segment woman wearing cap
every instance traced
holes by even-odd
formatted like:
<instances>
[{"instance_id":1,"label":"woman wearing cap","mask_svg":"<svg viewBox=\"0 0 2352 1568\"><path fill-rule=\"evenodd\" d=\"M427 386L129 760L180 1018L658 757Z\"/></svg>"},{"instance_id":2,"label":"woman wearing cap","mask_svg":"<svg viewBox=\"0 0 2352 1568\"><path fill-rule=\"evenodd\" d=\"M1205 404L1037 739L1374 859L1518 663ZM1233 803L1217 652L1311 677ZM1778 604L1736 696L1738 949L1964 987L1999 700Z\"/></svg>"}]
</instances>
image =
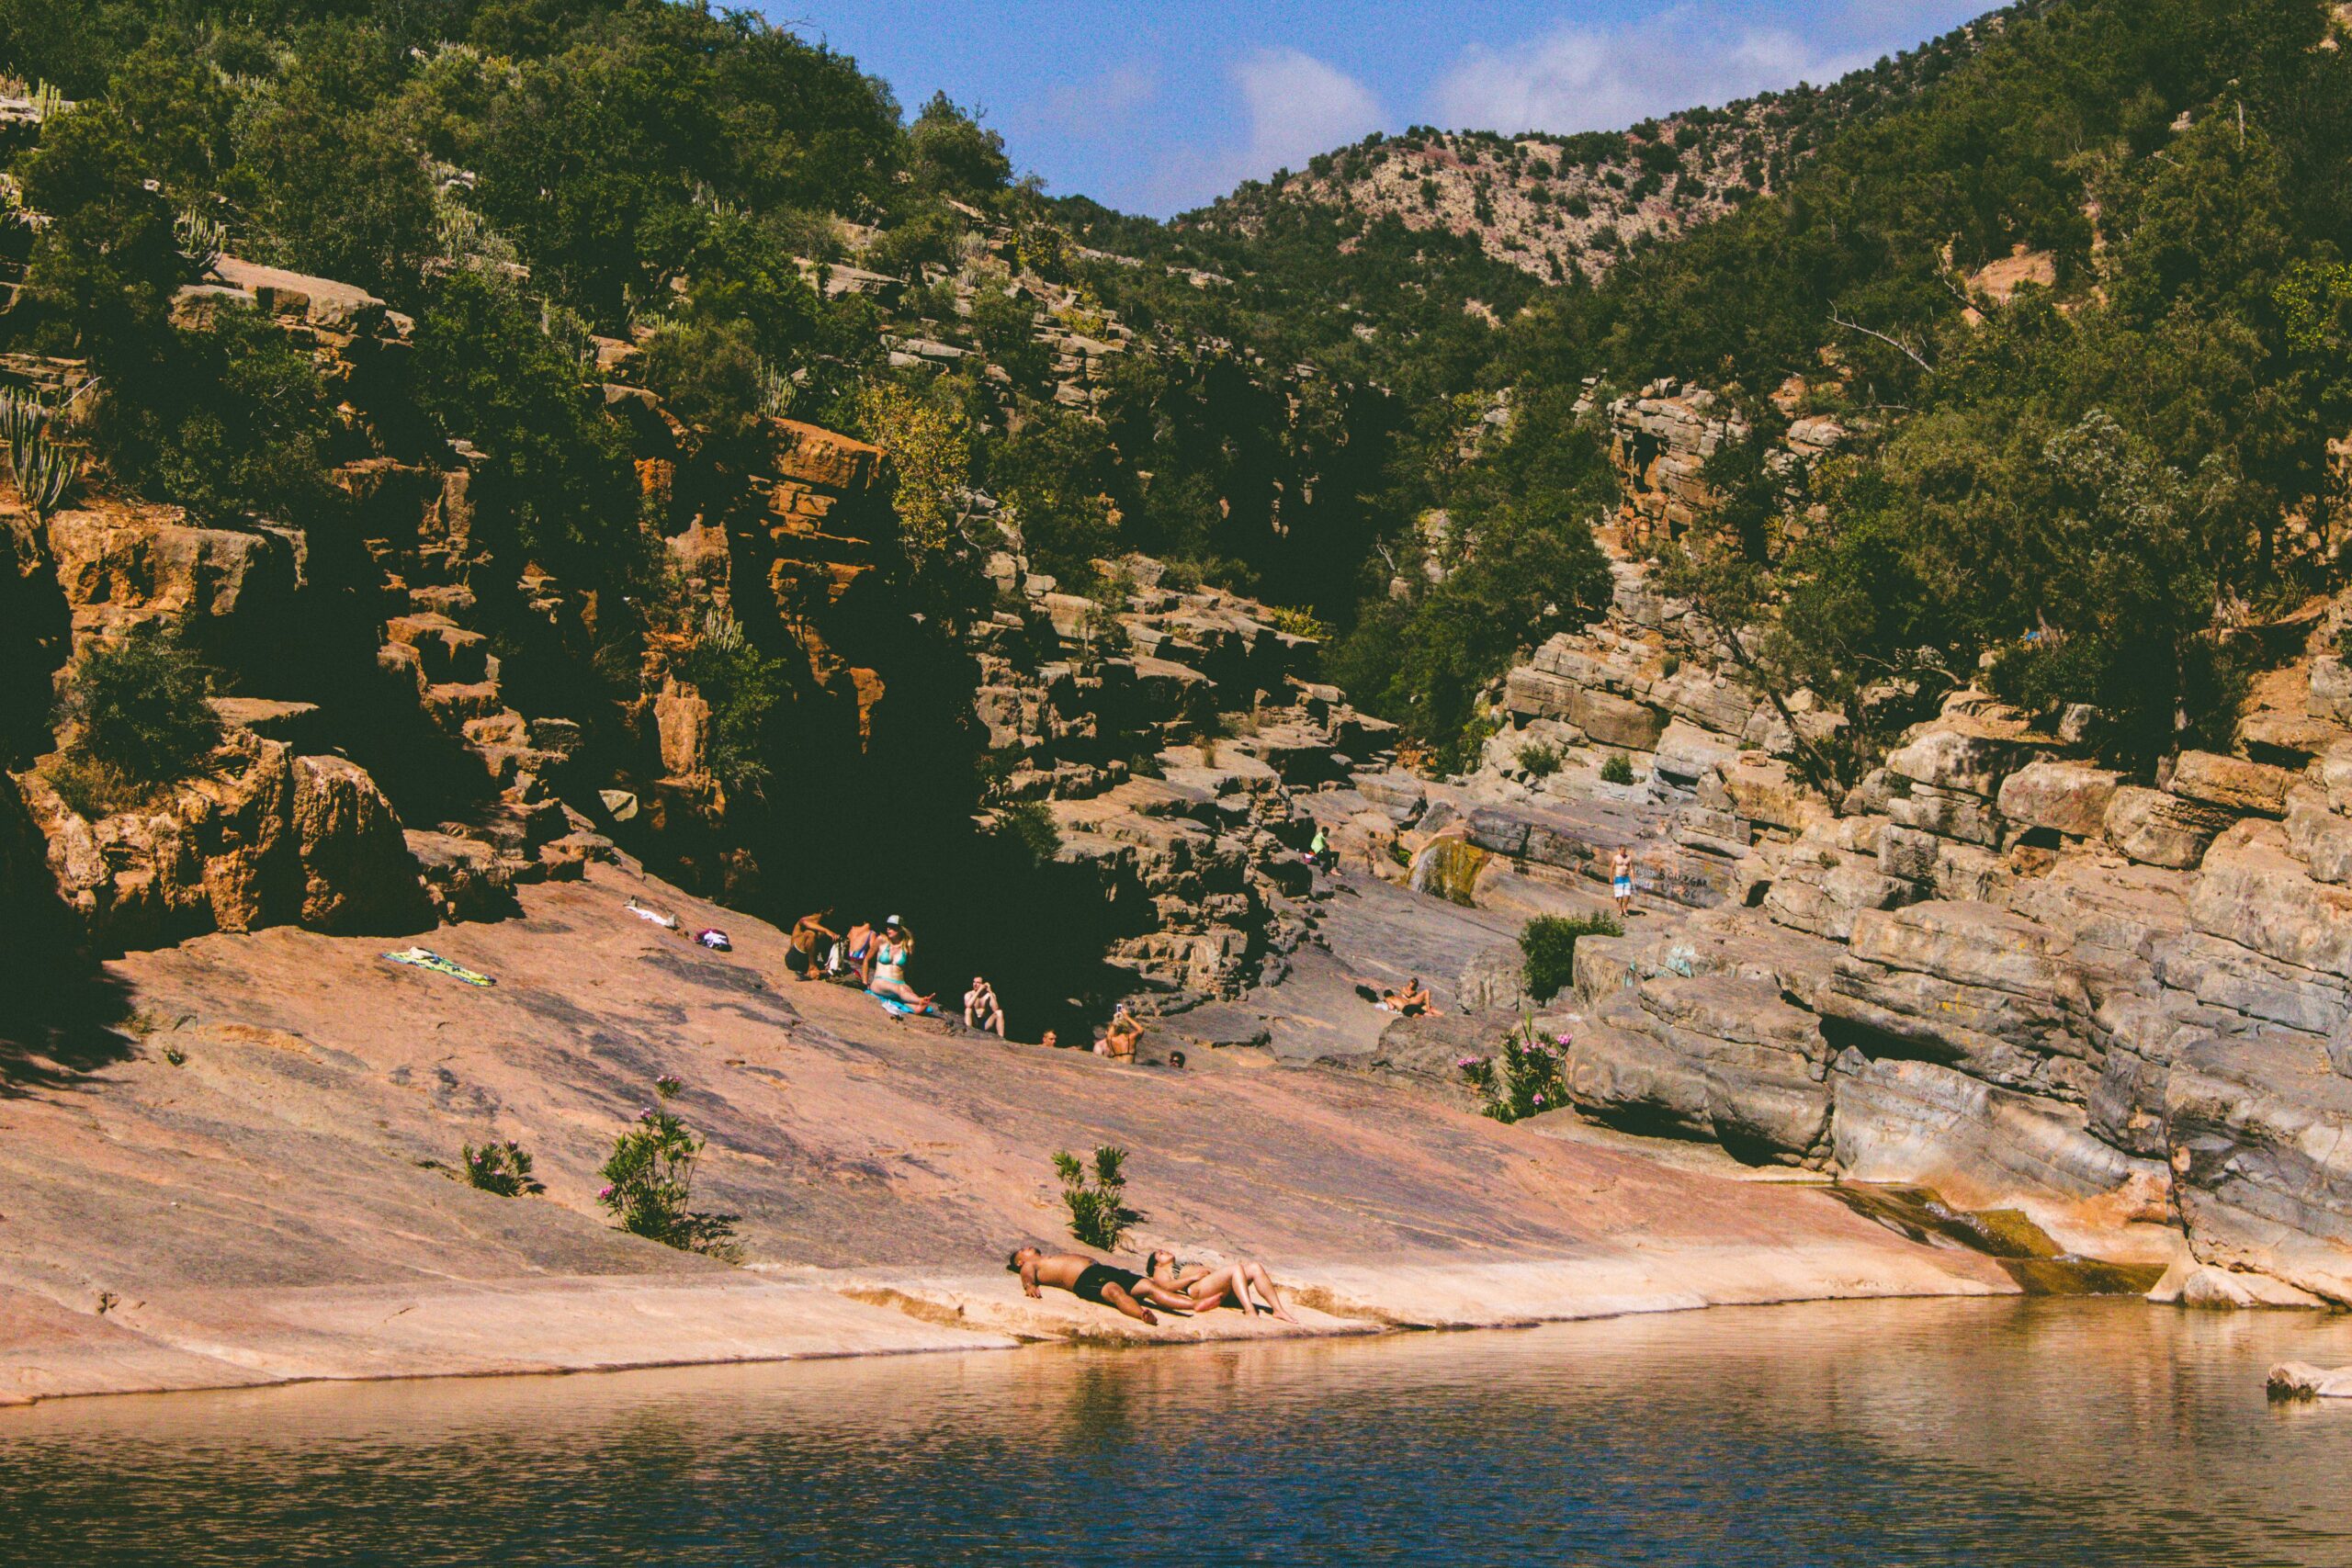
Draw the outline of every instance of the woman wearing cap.
<instances>
[{"instance_id":1,"label":"woman wearing cap","mask_svg":"<svg viewBox=\"0 0 2352 1568\"><path fill-rule=\"evenodd\" d=\"M933 1007L934 998L915 993L905 982L905 968L911 956L913 939L894 914L887 921L874 946L872 976L865 988L871 993L927 1012Z\"/></svg>"}]
</instances>

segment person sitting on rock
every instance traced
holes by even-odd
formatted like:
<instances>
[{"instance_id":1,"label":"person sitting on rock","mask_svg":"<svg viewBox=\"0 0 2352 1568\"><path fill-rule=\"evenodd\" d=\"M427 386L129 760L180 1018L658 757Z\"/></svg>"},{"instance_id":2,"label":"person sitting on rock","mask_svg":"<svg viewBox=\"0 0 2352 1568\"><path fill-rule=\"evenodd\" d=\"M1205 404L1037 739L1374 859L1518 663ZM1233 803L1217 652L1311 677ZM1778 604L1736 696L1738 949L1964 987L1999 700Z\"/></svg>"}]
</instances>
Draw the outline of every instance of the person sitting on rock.
<instances>
[{"instance_id":1,"label":"person sitting on rock","mask_svg":"<svg viewBox=\"0 0 2352 1568\"><path fill-rule=\"evenodd\" d=\"M1102 1039L1095 1047L1096 1054L1113 1060L1133 1061L1136 1045L1144 1032L1143 1025L1123 1001L1115 1007L1114 1016Z\"/></svg>"},{"instance_id":2,"label":"person sitting on rock","mask_svg":"<svg viewBox=\"0 0 2352 1568\"><path fill-rule=\"evenodd\" d=\"M910 960L915 939L892 915L874 945L872 975L865 987L869 993L882 998L896 1001L914 1010L928 1013L934 1010L934 997L915 993L905 980L905 966Z\"/></svg>"},{"instance_id":3,"label":"person sitting on rock","mask_svg":"<svg viewBox=\"0 0 2352 1568\"><path fill-rule=\"evenodd\" d=\"M1246 1259L1216 1267L1202 1264L1180 1266L1171 1251L1161 1247L1149 1254L1147 1276L1156 1283L1182 1292L1196 1313L1214 1310L1229 1300L1251 1318L1261 1312L1250 1296L1252 1288L1266 1300L1266 1310L1283 1323L1297 1324L1262 1264Z\"/></svg>"},{"instance_id":4,"label":"person sitting on rock","mask_svg":"<svg viewBox=\"0 0 2352 1568\"><path fill-rule=\"evenodd\" d=\"M1184 1314L1194 1310L1189 1295L1139 1274L1073 1252L1046 1255L1035 1246L1025 1245L1011 1253L1006 1268L1019 1276L1026 1297L1042 1300L1041 1286L1049 1285L1067 1290L1082 1300L1108 1306L1144 1324L1156 1325L1159 1321L1147 1303Z\"/></svg>"},{"instance_id":5,"label":"person sitting on rock","mask_svg":"<svg viewBox=\"0 0 2352 1568\"><path fill-rule=\"evenodd\" d=\"M1406 987L1382 993L1376 1005L1379 1009L1408 1017L1437 1016L1432 995L1418 976L1409 979Z\"/></svg>"},{"instance_id":6,"label":"person sitting on rock","mask_svg":"<svg viewBox=\"0 0 2352 1568\"><path fill-rule=\"evenodd\" d=\"M870 983L876 931L871 921L861 919L852 925L835 946L833 962L829 967L831 973L846 977L854 977L862 987Z\"/></svg>"},{"instance_id":7,"label":"person sitting on rock","mask_svg":"<svg viewBox=\"0 0 2352 1568\"><path fill-rule=\"evenodd\" d=\"M992 988L984 977L976 976L964 999L964 1019L967 1026L984 1032L993 1032L1001 1041L1006 1037L1006 1022L1003 1010Z\"/></svg>"},{"instance_id":8,"label":"person sitting on rock","mask_svg":"<svg viewBox=\"0 0 2352 1568\"><path fill-rule=\"evenodd\" d=\"M819 937L838 940L838 935L823 923L833 912L830 906L819 911L803 916L793 925L786 963L787 968L798 980L806 982L819 977Z\"/></svg>"}]
</instances>

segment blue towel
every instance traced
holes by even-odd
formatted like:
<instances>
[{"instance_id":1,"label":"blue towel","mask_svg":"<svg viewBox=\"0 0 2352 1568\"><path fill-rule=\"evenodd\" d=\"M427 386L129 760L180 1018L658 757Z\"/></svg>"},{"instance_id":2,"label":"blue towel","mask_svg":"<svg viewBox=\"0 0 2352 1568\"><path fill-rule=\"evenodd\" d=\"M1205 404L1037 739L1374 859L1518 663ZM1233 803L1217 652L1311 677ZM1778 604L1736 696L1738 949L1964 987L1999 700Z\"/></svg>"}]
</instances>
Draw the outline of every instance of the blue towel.
<instances>
[{"instance_id":1,"label":"blue towel","mask_svg":"<svg viewBox=\"0 0 2352 1568\"><path fill-rule=\"evenodd\" d=\"M927 1010L868 989L865 993L876 1000L887 1010L897 1016L920 1016Z\"/></svg>"}]
</instances>

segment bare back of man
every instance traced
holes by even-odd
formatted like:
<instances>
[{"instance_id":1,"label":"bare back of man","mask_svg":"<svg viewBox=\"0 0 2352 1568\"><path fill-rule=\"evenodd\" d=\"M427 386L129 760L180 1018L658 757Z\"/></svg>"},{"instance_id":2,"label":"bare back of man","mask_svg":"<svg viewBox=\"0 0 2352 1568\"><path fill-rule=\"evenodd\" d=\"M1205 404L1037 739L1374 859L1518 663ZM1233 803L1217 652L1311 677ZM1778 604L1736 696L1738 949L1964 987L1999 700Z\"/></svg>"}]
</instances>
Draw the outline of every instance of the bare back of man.
<instances>
[{"instance_id":1,"label":"bare back of man","mask_svg":"<svg viewBox=\"0 0 2352 1568\"><path fill-rule=\"evenodd\" d=\"M1180 1312L1193 1311L1193 1303L1186 1295L1141 1275L1080 1254L1065 1253L1047 1255L1035 1247L1022 1247L1010 1256L1007 1269L1020 1276L1024 1295L1038 1300L1044 1286L1058 1287L1086 1301L1106 1305L1134 1319L1154 1325L1159 1321L1147 1303Z\"/></svg>"}]
</instances>

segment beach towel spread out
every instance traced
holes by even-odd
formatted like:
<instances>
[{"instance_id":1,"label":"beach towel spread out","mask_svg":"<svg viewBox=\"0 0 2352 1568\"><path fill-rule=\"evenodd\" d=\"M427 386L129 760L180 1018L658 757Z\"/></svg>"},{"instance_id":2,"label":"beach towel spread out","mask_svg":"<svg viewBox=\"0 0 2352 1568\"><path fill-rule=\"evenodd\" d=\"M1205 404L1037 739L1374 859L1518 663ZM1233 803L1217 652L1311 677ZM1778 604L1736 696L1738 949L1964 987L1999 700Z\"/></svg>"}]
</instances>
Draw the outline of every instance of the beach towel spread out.
<instances>
[{"instance_id":1,"label":"beach towel spread out","mask_svg":"<svg viewBox=\"0 0 2352 1568\"><path fill-rule=\"evenodd\" d=\"M676 917L637 904L632 897L624 907L626 911L666 930L674 931L680 929L680 922Z\"/></svg>"},{"instance_id":2,"label":"beach towel spread out","mask_svg":"<svg viewBox=\"0 0 2352 1568\"><path fill-rule=\"evenodd\" d=\"M462 966L424 947L413 947L402 951L384 953L381 956L391 962L443 974L472 986L488 987L497 984L492 977Z\"/></svg>"}]
</instances>

